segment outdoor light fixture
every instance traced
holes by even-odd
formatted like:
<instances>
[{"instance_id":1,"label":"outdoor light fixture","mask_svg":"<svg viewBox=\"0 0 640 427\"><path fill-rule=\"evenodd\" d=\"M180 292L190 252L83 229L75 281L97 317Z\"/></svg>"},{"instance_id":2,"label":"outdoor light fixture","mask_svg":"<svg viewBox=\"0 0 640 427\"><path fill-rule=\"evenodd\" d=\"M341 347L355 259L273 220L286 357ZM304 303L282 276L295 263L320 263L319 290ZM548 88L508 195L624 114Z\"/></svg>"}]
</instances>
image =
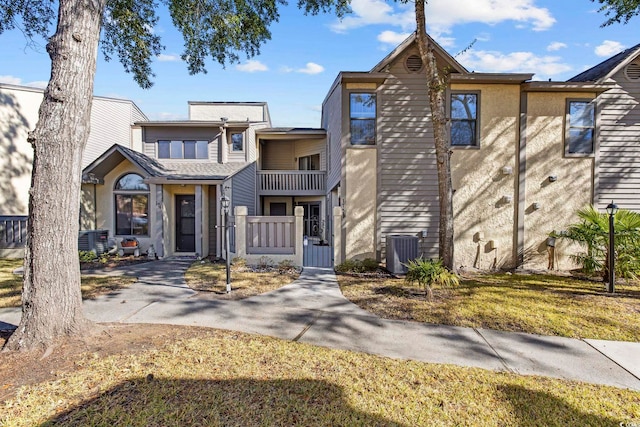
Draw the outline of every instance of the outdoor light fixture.
<instances>
[{"instance_id":1,"label":"outdoor light fixture","mask_svg":"<svg viewBox=\"0 0 640 427\"><path fill-rule=\"evenodd\" d=\"M614 293L615 281L615 250L614 239L615 235L614 220L615 215L618 210L618 206L612 202L606 206L606 211L609 216L609 239L608 262L608 293Z\"/></svg>"},{"instance_id":2,"label":"outdoor light fixture","mask_svg":"<svg viewBox=\"0 0 640 427\"><path fill-rule=\"evenodd\" d=\"M228 187L224 187L222 193L220 200L221 205L223 213L223 223L225 240L225 244L226 272L226 292L229 293L231 292L231 286L230 263L230 237L228 220L229 216L230 200L227 194Z\"/></svg>"}]
</instances>

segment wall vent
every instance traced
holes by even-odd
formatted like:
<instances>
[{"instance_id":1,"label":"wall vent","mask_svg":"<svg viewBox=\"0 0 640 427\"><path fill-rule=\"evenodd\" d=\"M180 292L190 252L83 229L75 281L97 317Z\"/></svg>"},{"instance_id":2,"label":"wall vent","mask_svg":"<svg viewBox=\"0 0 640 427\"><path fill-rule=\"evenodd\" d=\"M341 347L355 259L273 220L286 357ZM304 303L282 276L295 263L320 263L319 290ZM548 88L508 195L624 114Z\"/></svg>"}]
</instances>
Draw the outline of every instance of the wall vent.
<instances>
[{"instance_id":1,"label":"wall vent","mask_svg":"<svg viewBox=\"0 0 640 427\"><path fill-rule=\"evenodd\" d=\"M406 59L405 64L406 68L411 72L419 72L422 68L423 63L421 57L417 55L411 55Z\"/></svg>"},{"instance_id":2,"label":"wall vent","mask_svg":"<svg viewBox=\"0 0 640 427\"><path fill-rule=\"evenodd\" d=\"M639 80L640 78L640 63L630 63L626 68L625 73L628 79L633 80Z\"/></svg>"}]
</instances>

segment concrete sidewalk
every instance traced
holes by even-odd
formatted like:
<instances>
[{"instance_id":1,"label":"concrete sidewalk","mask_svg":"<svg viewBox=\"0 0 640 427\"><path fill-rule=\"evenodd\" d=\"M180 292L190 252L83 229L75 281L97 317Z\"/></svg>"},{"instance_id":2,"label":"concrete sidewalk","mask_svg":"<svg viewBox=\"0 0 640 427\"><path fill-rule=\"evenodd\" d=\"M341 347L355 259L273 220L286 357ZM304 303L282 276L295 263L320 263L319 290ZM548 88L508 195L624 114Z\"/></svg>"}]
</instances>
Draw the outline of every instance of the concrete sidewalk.
<instances>
[{"instance_id":1,"label":"concrete sidewalk","mask_svg":"<svg viewBox=\"0 0 640 427\"><path fill-rule=\"evenodd\" d=\"M381 319L357 307L342 296L332 269L306 268L298 281L272 292L238 301L210 301L197 298L197 294L184 284L183 274L192 260L165 260L126 267L120 270L138 277L140 281L129 288L92 300L85 301L85 312L90 319L100 322L156 323L212 327L265 335L323 346L363 352L396 358L469 366L528 375L540 375L614 386L640 391L640 343L575 339ZM2 309L0 313L0 328L7 324L17 325L20 317L20 309Z\"/></svg>"}]
</instances>

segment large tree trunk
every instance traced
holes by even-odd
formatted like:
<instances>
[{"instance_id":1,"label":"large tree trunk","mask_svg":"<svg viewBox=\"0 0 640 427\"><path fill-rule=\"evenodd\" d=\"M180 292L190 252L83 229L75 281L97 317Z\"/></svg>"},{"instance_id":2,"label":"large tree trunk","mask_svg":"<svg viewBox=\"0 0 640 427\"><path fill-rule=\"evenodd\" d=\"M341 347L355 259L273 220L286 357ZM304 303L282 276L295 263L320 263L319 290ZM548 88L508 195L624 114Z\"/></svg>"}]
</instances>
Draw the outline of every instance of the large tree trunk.
<instances>
[{"instance_id":1,"label":"large tree trunk","mask_svg":"<svg viewBox=\"0 0 640 427\"><path fill-rule=\"evenodd\" d=\"M454 245L453 240L454 236L453 219L453 193L451 175L451 152L447 137L445 93L448 79L445 71L442 75L438 69L435 55L427 37L425 19L425 0L415 0L418 45L422 61L425 67L426 80L430 106L436 151L439 198L439 255L446 267L452 271L456 271L454 264Z\"/></svg>"},{"instance_id":2,"label":"large tree trunk","mask_svg":"<svg viewBox=\"0 0 640 427\"><path fill-rule=\"evenodd\" d=\"M57 30L46 46L52 61L51 75L39 112L39 120L34 131L30 133L29 140L34 150L34 155L29 204L29 216L22 297L22 319L17 329L5 345L5 350L21 350L47 346L60 336L83 333L90 324L83 314L80 287L80 275L77 246L82 155L89 134L91 109L98 43L105 0L60 0Z\"/></svg>"}]
</instances>

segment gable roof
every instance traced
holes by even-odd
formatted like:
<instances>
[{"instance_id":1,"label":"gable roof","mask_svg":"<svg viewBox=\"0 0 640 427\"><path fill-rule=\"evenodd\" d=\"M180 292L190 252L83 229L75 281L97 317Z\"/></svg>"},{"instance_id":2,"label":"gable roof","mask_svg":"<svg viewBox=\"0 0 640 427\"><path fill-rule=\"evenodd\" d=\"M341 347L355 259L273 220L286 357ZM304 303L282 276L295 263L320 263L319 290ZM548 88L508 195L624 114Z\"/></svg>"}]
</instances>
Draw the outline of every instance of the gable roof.
<instances>
[{"instance_id":1,"label":"gable roof","mask_svg":"<svg viewBox=\"0 0 640 427\"><path fill-rule=\"evenodd\" d=\"M370 73L380 72L402 54L415 43L418 37L415 31L390 53L371 69ZM469 73L469 71L464 67L427 34L428 41L433 47L437 55L444 59L445 62L454 70L459 73Z\"/></svg>"},{"instance_id":2,"label":"gable roof","mask_svg":"<svg viewBox=\"0 0 640 427\"><path fill-rule=\"evenodd\" d=\"M208 161L185 161L179 162L173 161L161 162L144 154L120 145L115 144L83 170L83 183L103 183L106 175L125 159L144 171L150 181L159 183L170 180L205 181L212 181L224 180L250 164L246 162L228 163L224 164Z\"/></svg>"},{"instance_id":3,"label":"gable roof","mask_svg":"<svg viewBox=\"0 0 640 427\"><path fill-rule=\"evenodd\" d=\"M570 82L603 82L614 75L618 71L636 58L640 53L640 44L636 45L623 51L587 70L575 76L568 80Z\"/></svg>"}]
</instances>

